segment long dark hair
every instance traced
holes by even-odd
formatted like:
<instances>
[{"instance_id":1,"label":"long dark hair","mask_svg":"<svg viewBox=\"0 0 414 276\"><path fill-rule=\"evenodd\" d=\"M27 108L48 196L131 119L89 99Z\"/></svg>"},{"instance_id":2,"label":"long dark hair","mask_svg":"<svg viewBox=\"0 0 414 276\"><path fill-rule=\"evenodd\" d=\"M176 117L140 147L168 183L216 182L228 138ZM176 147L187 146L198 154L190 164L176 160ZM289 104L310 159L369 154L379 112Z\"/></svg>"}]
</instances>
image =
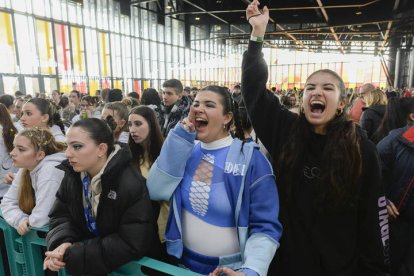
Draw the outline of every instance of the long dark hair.
<instances>
[{"instance_id":1,"label":"long dark hair","mask_svg":"<svg viewBox=\"0 0 414 276\"><path fill-rule=\"evenodd\" d=\"M232 120L226 125L226 130L231 131L234 124L234 130L232 133L233 136L241 140L244 140L244 134L242 126L241 121L238 104L232 99L231 95L226 88L219 86L208 86L201 89L198 93L205 91L213 92L221 96L221 103L223 106L223 115L228 114L226 113L232 112L233 116Z\"/></svg>"},{"instance_id":2,"label":"long dark hair","mask_svg":"<svg viewBox=\"0 0 414 276\"><path fill-rule=\"evenodd\" d=\"M157 91L153 88L146 88L143 92L143 93L141 97L141 104L144 105L155 105L159 108L161 104L161 100L159 96Z\"/></svg>"},{"instance_id":3,"label":"long dark hair","mask_svg":"<svg viewBox=\"0 0 414 276\"><path fill-rule=\"evenodd\" d=\"M388 101L385 114L382 121L380 125L376 131L373 135L373 142L377 143L390 133L390 131L394 129L399 128L406 126L409 118L409 114L414 113L414 98L404 98L390 97Z\"/></svg>"},{"instance_id":4,"label":"long dark hair","mask_svg":"<svg viewBox=\"0 0 414 276\"><path fill-rule=\"evenodd\" d=\"M357 125L347 118L344 111L335 115L326 127L326 143L322 155L322 163L320 179L318 190L319 194L316 200L324 204L341 205L347 203L351 199L354 194L358 179L361 173L362 167L360 144L361 135L357 129ZM281 151L281 153L276 161L278 171L277 176L281 189L282 193L285 193L283 200L293 203L291 199L294 191L293 187L302 181L303 157L308 148L307 141L310 141L313 130L313 126L308 122L302 110L299 115L291 130L290 136ZM345 87L341 78L334 72L330 70L319 70L310 75L308 79L317 73L326 73L331 75L338 80L341 101L345 99Z\"/></svg>"},{"instance_id":5,"label":"long dark hair","mask_svg":"<svg viewBox=\"0 0 414 276\"><path fill-rule=\"evenodd\" d=\"M47 114L49 117L48 122L48 126L51 127L54 125L58 125L63 133L65 133L65 130L64 125L59 114L57 105L56 105L50 101L40 98L33 98L26 102L31 103L36 106L36 107L40 112L43 115Z\"/></svg>"},{"instance_id":6,"label":"long dark hair","mask_svg":"<svg viewBox=\"0 0 414 276\"><path fill-rule=\"evenodd\" d=\"M86 118L88 119L79 120L72 124L70 128L78 127L82 128L84 131L88 132L89 137L94 141L97 146L102 143L107 144L107 157L111 154L114 149L114 138L111 130L108 124L103 120L95 118Z\"/></svg>"},{"instance_id":7,"label":"long dark hair","mask_svg":"<svg viewBox=\"0 0 414 276\"><path fill-rule=\"evenodd\" d=\"M150 108L146 106L139 106L134 108L130 111L129 115L134 114L141 115L147 121L149 128L149 133L146 139L145 143L138 144L137 145L129 134L129 142L128 142L132 155L132 161L140 171L140 166L146 161L148 161L150 166L153 164L160 153L164 139L157 119L154 111ZM144 160L147 156L148 160Z\"/></svg>"},{"instance_id":8,"label":"long dark hair","mask_svg":"<svg viewBox=\"0 0 414 276\"><path fill-rule=\"evenodd\" d=\"M13 149L13 142L14 138L17 133L17 129L15 127L13 123L10 115L5 105L1 103L0 104L0 124L3 128L2 131L4 143L6 147L8 153L10 153Z\"/></svg>"}]
</instances>

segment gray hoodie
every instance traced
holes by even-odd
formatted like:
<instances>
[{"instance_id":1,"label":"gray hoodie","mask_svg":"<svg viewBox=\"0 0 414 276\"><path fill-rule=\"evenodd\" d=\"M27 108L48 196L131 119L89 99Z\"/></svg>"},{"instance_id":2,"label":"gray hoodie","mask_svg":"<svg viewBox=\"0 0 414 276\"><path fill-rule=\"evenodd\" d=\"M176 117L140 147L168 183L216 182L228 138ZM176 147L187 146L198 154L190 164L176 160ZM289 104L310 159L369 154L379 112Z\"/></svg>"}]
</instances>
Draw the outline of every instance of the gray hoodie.
<instances>
[{"instance_id":1,"label":"gray hoodie","mask_svg":"<svg viewBox=\"0 0 414 276\"><path fill-rule=\"evenodd\" d=\"M8 172L17 172L17 168L13 167L12 160L9 153L8 154L7 150L3 137L2 128L3 130L3 128L0 124L0 197L3 197L4 195L8 190L10 186L11 185L4 183L4 178Z\"/></svg>"},{"instance_id":2,"label":"gray hoodie","mask_svg":"<svg viewBox=\"0 0 414 276\"><path fill-rule=\"evenodd\" d=\"M41 227L46 226L49 222L48 214L55 200L55 195L59 187L64 176L64 172L56 168L65 158L64 153L56 153L46 156L30 173L31 179L36 201L35 206L30 215L25 214L22 210L19 209L18 202L19 187L22 175L23 169L19 169L8 191L4 196L0 206L4 219L12 226L17 229L23 219L29 219L29 225L35 227Z\"/></svg>"}]
</instances>

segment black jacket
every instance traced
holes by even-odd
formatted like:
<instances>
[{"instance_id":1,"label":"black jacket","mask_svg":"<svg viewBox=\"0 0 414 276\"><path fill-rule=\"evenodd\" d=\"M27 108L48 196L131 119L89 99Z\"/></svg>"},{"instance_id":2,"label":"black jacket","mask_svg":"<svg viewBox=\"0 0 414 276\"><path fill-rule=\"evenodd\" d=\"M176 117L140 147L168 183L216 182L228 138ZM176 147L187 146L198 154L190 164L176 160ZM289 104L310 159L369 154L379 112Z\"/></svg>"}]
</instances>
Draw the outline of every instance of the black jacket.
<instances>
[{"instance_id":1,"label":"black jacket","mask_svg":"<svg viewBox=\"0 0 414 276\"><path fill-rule=\"evenodd\" d=\"M162 132L165 138L166 137L167 137L170 130L174 128L176 124L186 117L187 117L188 114L192 103L191 98L187 96L182 96L181 99L176 102L174 106L170 107L167 107L163 105L161 109L161 115L162 113L160 124Z\"/></svg>"},{"instance_id":2,"label":"black jacket","mask_svg":"<svg viewBox=\"0 0 414 276\"><path fill-rule=\"evenodd\" d=\"M369 107L363 108L363 112L360 119L360 124L361 128L365 130L367 133L369 139L372 140L372 136L378 128L384 116L386 110L386 106L384 105L377 105Z\"/></svg>"},{"instance_id":3,"label":"black jacket","mask_svg":"<svg viewBox=\"0 0 414 276\"><path fill-rule=\"evenodd\" d=\"M152 218L152 209L144 179L130 163L131 155L128 147L124 147L110 160L101 177L102 188L97 213L96 222L100 237L93 236L87 228L84 214L82 193L83 189L80 173L74 171L66 159L58 167L66 172L60 188L57 193L55 202L49 214L50 220L49 231L47 235L47 242L48 250L52 250L65 242L72 242L72 246L66 250L64 257L67 271L74 276L83 274L94 275L105 274L132 260L140 258L145 255L149 255L150 250L157 242L156 232Z\"/></svg>"},{"instance_id":4,"label":"black jacket","mask_svg":"<svg viewBox=\"0 0 414 276\"><path fill-rule=\"evenodd\" d=\"M403 219L408 220L414 223L414 140L414 123L412 123L402 128L392 130L387 136L378 143L377 147L382 163L383 174L387 192L387 196L399 209L400 214L399 219Z\"/></svg>"},{"instance_id":5,"label":"black jacket","mask_svg":"<svg viewBox=\"0 0 414 276\"><path fill-rule=\"evenodd\" d=\"M354 196L355 202L349 203L345 208L335 209L325 208L322 213L317 209L321 207L315 201L319 194L320 184L318 173L320 166L323 162L321 158L326 140L323 136L313 132L309 134L310 139L302 141L306 144L305 150L302 154L303 166L298 170L303 171L300 176L301 181L294 187L289 204L281 195L280 218L284 230L276 258L272 264L268 275L296 276L300 275L313 276L371 276L385 275L387 268L385 255L388 247L388 218L384 193L380 181L380 166L377 152L374 145L365 137L361 137L362 173L357 183L358 187ZM247 110L256 133L273 158L277 160L283 148L289 141L291 129L297 119L297 115L282 107L278 99L266 91L266 84L268 77L268 70L261 51L262 43L250 41L248 49L244 54L242 66L242 91ZM275 174L283 174L283 170L279 172L276 161ZM277 183L281 191L285 183Z\"/></svg>"}]
</instances>

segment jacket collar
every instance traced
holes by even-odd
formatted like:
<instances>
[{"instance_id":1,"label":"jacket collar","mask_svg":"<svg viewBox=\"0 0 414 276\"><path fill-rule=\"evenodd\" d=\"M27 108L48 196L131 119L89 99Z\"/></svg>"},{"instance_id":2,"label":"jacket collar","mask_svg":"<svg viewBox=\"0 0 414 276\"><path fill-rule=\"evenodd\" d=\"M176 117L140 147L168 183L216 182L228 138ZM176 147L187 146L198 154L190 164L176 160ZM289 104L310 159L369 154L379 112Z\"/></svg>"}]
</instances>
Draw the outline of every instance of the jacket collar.
<instances>
[{"instance_id":1,"label":"jacket collar","mask_svg":"<svg viewBox=\"0 0 414 276\"><path fill-rule=\"evenodd\" d=\"M118 150L118 151L112 158L107 165L102 175L102 177L110 177L115 174L122 170L129 165L130 162L132 158L132 155L128 146L127 145L122 147ZM56 168L60 169L68 173L74 173L78 174L80 172L75 172L72 167L69 163L68 159L66 159L60 163Z\"/></svg>"}]
</instances>

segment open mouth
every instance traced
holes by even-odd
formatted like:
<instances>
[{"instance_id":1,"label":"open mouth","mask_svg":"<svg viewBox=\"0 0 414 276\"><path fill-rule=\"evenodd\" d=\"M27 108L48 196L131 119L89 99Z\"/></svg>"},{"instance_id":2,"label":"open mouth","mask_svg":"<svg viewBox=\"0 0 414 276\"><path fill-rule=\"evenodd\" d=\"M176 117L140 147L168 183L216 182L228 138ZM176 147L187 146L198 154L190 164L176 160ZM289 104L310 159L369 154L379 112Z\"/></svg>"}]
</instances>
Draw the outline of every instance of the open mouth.
<instances>
[{"instance_id":1,"label":"open mouth","mask_svg":"<svg viewBox=\"0 0 414 276\"><path fill-rule=\"evenodd\" d=\"M196 118L195 121L195 125L196 129L202 128L207 126L208 125L208 121L206 119L202 118Z\"/></svg>"},{"instance_id":2,"label":"open mouth","mask_svg":"<svg viewBox=\"0 0 414 276\"><path fill-rule=\"evenodd\" d=\"M325 109L325 104L323 102L319 101L312 101L310 104L310 109L312 113L323 113Z\"/></svg>"}]
</instances>

